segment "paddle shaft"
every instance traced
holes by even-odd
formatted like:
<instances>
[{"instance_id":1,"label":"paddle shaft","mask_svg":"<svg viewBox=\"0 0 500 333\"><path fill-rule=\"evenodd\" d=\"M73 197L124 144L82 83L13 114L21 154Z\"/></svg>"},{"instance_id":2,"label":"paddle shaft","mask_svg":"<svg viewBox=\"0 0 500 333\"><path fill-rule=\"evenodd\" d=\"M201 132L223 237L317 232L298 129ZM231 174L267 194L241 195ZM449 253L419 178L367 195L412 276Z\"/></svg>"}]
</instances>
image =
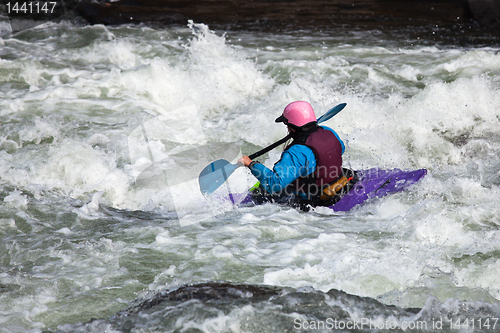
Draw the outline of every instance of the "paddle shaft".
<instances>
[{"instance_id":1,"label":"paddle shaft","mask_svg":"<svg viewBox=\"0 0 500 333\"><path fill-rule=\"evenodd\" d=\"M266 153L289 140L291 138L291 134L288 134L287 136L274 143L267 147L253 154L248 156L248 157L252 160Z\"/></svg>"}]
</instances>

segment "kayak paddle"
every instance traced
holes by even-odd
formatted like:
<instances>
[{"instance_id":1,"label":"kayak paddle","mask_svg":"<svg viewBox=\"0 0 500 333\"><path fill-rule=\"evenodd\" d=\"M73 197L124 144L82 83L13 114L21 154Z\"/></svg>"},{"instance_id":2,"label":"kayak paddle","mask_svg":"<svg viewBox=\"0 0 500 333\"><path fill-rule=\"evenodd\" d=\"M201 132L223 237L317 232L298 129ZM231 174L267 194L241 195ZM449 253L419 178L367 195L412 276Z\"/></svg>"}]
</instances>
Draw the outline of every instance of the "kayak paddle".
<instances>
[{"instance_id":1,"label":"kayak paddle","mask_svg":"<svg viewBox=\"0 0 500 333\"><path fill-rule=\"evenodd\" d=\"M202 194L208 194L212 193L220 187L239 166L238 164L233 164L224 159L220 159L211 163L202 170L199 176L199 183ZM284 143L291 138L291 134L288 134L287 136L265 148L249 156L250 159L252 160L266 153ZM346 103L342 103L332 108L319 118L316 120L319 123L326 121L330 119L341 111L346 105Z\"/></svg>"}]
</instances>

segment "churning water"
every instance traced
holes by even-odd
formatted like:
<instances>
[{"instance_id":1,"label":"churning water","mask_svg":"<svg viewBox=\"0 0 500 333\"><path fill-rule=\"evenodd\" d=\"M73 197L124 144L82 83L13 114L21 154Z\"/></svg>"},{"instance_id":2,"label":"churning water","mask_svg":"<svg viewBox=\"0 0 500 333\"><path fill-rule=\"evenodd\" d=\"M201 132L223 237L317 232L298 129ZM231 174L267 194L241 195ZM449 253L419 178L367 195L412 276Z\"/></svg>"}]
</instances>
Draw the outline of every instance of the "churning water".
<instances>
[{"instance_id":1,"label":"churning water","mask_svg":"<svg viewBox=\"0 0 500 333\"><path fill-rule=\"evenodd\" d=\"M173 332L228 332L363 331L457 331L461 329L490 332L500 329L500 230L500 50L499 46L462 46L410 37L409 32L353 31L348 30L271 32L213 31L203 24L167 28L84 26L60 23L11 35L3 32L0 45L0 332ZM336 104L347 102L346 109L325 124L337 131L346 144L345 166L355 169L375 168L429 169L428 175L410 190L370 202L343 214L320 209L307 213L292 208L268 204L256 207L236 208L206 202L197 189L197 175L206 164L221 157L232 161L242 154L250 154L286 135L285 127L273 121L292 100L309 100L319 116ZM231 177L231 188L241 190L256 181L243 169ZM270 166L280 157L278 148L259 160Z\"/></svg>"}]
</instances>

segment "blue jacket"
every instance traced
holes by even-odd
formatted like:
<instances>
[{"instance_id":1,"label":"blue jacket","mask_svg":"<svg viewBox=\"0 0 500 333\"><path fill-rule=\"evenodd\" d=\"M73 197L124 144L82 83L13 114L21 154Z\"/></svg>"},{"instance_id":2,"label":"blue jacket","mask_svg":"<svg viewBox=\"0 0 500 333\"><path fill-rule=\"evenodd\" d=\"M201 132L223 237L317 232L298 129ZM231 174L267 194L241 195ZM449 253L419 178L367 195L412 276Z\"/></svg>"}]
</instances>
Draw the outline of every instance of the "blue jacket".
<instances>
[{"instance_id":1,"label":"blue jacket","mask_svg":"<svg viewBox=\"0 0 500 333\"><path fill-rule=\"evenodd\" d=\"M272 170L259 163L253 164L251 171L253 175L257 178L265 190L270 193L278 192L282 190L296 179L302 176L306 176L315 171L316 165L316 158L312 150L307 146L299 144L295 144L283 152L280 161L277 162ZM345 150L345 146L343 142L335 131L325 126L320 126L323 128L329 130L334 134L341 144L343 154Z\"/></svg>"}]
</instances>

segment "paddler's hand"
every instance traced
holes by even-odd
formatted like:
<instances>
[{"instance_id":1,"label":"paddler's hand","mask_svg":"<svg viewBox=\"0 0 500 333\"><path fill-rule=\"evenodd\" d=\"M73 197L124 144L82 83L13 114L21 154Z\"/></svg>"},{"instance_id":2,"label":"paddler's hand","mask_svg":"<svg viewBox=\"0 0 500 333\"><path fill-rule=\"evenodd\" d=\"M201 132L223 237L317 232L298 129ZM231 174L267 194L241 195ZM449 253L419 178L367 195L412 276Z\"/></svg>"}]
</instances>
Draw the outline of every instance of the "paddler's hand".
<instances>
[{"instance_id":1,"label":"paddler's hand","mask_svg":"<svg viewBox=\"0 0 500 333\"><path fill-rule=\"evenodd\" d=\"M237 162L238 165L242 166L249 167L249 166L252 161L248 156L244 156L240 158Z\"/></svg>"}]
</instances>

